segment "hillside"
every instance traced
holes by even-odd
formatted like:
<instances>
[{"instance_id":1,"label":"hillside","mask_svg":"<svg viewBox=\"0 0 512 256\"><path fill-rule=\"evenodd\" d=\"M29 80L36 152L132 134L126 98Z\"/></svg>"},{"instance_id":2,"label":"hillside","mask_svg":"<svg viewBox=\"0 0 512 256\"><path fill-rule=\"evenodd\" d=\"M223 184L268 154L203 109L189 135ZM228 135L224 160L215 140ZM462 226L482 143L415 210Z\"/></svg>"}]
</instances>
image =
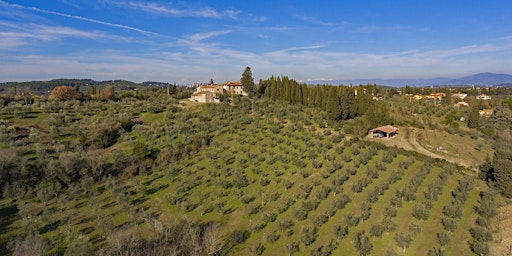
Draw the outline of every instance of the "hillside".
<instances>
[{"instance_id":1,"label":"hillside","mask_svg":"<svg viewBox=\"0 0 512 256\"><path fill-rule=\"evenodd\" d=\"M16 117L3 112L2 129L11 132L2 140L2 148L13 148L27 159L44 153L50 161L44 166L63 166L50 169L56 179L66 182L68 175L79 175L79 182L64 183L63 190L56 189L54 180L47 180L39 186L9 195L0 200L2 230L0 238L4 247L12 237L21 236L15 246L47 248L53 255L78 252L99 255L168 255L172 252L177 254L266 255L356 255L423 255L440 251L449 255L468 255L489 250L485 236L490 231L477 220L490 221L494 205L484 183L467 174L466 169L448 162L429 158L420 154L357 139L346 139L343 129L326 128L324 117L315 110L298 105L293 106L266 99L250 101L245 99L236 100L231 104L183 105L163 94L156 93L146 100L125 99L119 102L85 103L79 107L66 103L62 119L48 107L33 110L26 117ZM98 136L115 117L125 128L104 145ZM82 139L87 146L81 151L76 149ZM38 149L42 144L49 148L45 153Z\"/></svg>"},{"instance_id":2,"label":"hillside","mask_svg":"<svg viewBox=\"0 0 512 256\"><path fill-rule=\"evenodd\" d=\"M303 81L309 84L325 84L338 85L342 84L346 85L373 84L398 87L402 87L407 85L412 86L435 86L450 85L455 86L466 85L481 85L485 86L498 85L512 82L512 75L491 73L487 72L458 78L441 77L433 78L420 78L410 79L406 78L402 79L366 79L336 80L332 79L324 80L311 80Z\"/></svg>"},{"instance_id":3,"label":"hillside","mask_svg":"<svg viewBox=\"0 0 512 256\"><path fill-rule=\"evenodd\" d=\"M447 81L447 84L452 85L497 85L512 82L512 75L506 74L487 73L489 72L485 73L481 73L473 75L460 78L454 79Z\"/></svg>"}]
</instances>

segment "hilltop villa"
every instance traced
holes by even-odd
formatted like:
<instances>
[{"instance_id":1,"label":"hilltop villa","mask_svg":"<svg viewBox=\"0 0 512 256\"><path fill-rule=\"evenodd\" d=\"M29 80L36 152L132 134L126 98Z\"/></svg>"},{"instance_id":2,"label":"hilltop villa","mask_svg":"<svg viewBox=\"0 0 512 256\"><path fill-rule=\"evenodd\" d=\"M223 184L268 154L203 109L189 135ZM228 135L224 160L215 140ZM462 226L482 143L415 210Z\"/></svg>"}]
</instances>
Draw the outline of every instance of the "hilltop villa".
<instances>
[{"instance_id":1,"label":"hilltop villa","mask_svg":"<svg viewBox=\"0 0 512 256\"><path fill-rule=\"evenodd\" d=\"M214 85L199 86L189 99L191 101L202 103L216 103L220 102L220 95L226 93L229 95L234 95L247 96L248 94L244 91L240 82L227 82L222 84Z\"/></svg>"},{"instance_id":2,"label":"hilltop villa","mask_svg":"<svg viewBox=\"0 0 512 256\"><path fill-rule=\"evenodd\" d=\"M219 85L222 86L225 91L230 95L235 95L246 96L248 95L243 89L241 82L226 82L226 83Z\"/></svg>"}]
</instances>

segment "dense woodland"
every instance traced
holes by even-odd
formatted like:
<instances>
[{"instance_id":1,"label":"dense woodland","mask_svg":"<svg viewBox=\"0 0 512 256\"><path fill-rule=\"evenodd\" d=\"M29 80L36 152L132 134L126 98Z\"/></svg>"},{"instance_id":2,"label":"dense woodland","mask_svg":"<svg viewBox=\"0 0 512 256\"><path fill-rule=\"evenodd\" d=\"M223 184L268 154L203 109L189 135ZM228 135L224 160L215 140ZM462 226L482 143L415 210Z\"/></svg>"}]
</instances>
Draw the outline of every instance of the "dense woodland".
<instances>
[{"instance_id":1,"label":"dense woodland","mask_svg":"<svg viewBox=\"0 0 512 256\"><path fill-rule=\"evenodd\" d=\"M471 255L489 255L496 228L497 206L505 201L499 196L512 197L511 104L510 91L504 90L492 102L474 101L473 107L466 109L455 108L448 102L413 101L392 89L375 86L309 86L285 77L271 77L256 84L241 77L251 97L236 97L218 104L193 104L185 100L192 90L176 87L95 85L53 86L48 97L20 97L20 92L11 90L3 96L0 112L0 185L2 192L0 203L0 254L27 255L306 255ZM494 147L478 172L448 162L363 139L369 129L384 124L388 124L434 130ZM474 110L493 107L495 113L489 118L474 117Z\"/></svg>"}]
</instances>

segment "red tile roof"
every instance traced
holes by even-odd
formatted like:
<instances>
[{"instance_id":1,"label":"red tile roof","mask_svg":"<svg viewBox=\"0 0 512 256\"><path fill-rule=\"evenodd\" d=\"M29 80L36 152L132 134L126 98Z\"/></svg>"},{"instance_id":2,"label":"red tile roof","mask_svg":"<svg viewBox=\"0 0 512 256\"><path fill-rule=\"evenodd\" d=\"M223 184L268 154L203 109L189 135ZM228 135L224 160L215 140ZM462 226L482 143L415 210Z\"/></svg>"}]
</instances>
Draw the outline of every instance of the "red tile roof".
<instances>
[{"instance_id":1,"label":"red tile roof","mask_svg":"<svg viewBox=\"0 0 512 256\"><path fill-rule=\"evenodd\" d=\"M230 81L227 82L221 85L234 86L240 86L242 85L241 82L235 81L237 82L228 82Z\"/></svg>"},{"instance_id":2,"label":"red tile roof","mask_svg":"<svg viewBox=\"0 0 512 256\"><path fill-rule=\"evenodd\" d=\"M385 125L387 126L376 127L378 128L372 129L372 132L377 131L382 131L388 134L398 131L398 128L395 127L390 125Z\"/></svg>"}]
</instances>

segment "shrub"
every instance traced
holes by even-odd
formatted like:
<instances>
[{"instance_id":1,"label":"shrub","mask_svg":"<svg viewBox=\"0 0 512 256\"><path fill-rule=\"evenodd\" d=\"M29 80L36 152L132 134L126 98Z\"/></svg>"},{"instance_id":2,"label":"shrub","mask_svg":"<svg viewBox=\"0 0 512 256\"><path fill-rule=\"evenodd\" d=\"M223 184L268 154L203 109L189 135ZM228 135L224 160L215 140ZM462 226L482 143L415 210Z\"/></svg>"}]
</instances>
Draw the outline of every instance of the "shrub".
<instances>
[{"instance_id":1,"label":"shrub","mask_svg":"<svg viewBox=\"0 0 512 256\"><path fill-rule=\"evenodd\" d=\"M351 201L349 197L345 194L340 194L342 195L339 195L334 198L333 205L338 209L343 209L346 205L347 204Z\"/></svg>"},{"instance_id":2,"label":"shrub","mask_svg":"<svg viewBox=\"0 0 512 256\"><path fill-rule=\"evenodd\" d=\"M79 98L79 94L77 90L76 89L69 86L57 86L51 91L50 98L55 99L63 100L64 101L73 99L77 99Z\"/></svg>"},{"instance_id":3,"label":"shrub","mask_svg":"<svg viewBox=\"0 0 512 256\"><path fill-rule=\"evenodd\" d=\"M317 228L315 227L305 226L307 227L303 227L301 231L301 235L300 239L304 246L308 246L314 242L316 238L316 236Z\"/></svg>"},{"instance_id":4,"label":"shrub","mask_svg":"<svg viewBox=\"0 0 512 256\"><path fill-rule=\"evenodd\" d=\"M439 244L443 247L447 246L450 242L451 241L450 234L449 234L446 232L441 232L436 234Z\"/></svg>"},{"instance_id":5,"label":"shrub","mask_svg":"<svg viewBox=\"0 0 512 256\"><path fill-rule=\"evenodd\" d=\"M277 225L279 229L283 231L288 229L294 226L294 224L292 220L284 219L286 220L281 220L277 222Z\"/></svg>"},{"instance_id":6,"label":"shrub","mask_svg":"<svg viewBox=\"0 0 512 256\"><path fill-rule=\"evenodd\" d=\"M340 240L344 238L348 233L349 231L349 229L347 225L335 225L334 228L334 233L338 240Z\"/></svg>"},{"instance_id":7,"label":"shrub","mask_svg":"<svg viewBox=\"0 0 512 256\"><path fill-rule=\"evenodd\" d=\"M250 196L249 195L241 197L240 201L244 204L247 204L255 200L255 196Z\"/></svg>"},{"instance_id":8,"label":"shrub","mask_svg":"<svg viewBox=\"0 0 512 256\"><path fill-rule=\"evenodd\" d=\"M243 243L248 238L250 234L248 231L244 230L235 230L231 232L229 236L229 242L233 245L237 245Z\"/></svg>"},{"instance_id":9,"label":"shrub","mask_svg":"<svg viewBox=\"0 0 512 256\"><path fill-rule=\"evenodd\" d=\"M478 226L474 227L473 227L469 230L471 235L474 239L475 240L481 242L488 242L492 240L492 233L485 228Z\"/></svg>"},{"instance_id":10,"label":"shrub","mask_svg":"<svg viewBox=\"0 0 512 256\"><path fill-rule=\"evenodd\" d=\"M273 212L265 212L263 216L263 220L267 222L274 222L276 219L278 215L277 213Z\"/></svg>"},{"instance_id":11,"label":"shrub","mask_svg":"<svg viewBox=\"0 0 512 256\"><path fill-rule=\"evenodd\" d=\"M317 216L313 219L313 223L314 223L316 227L318 227L322 225L328 221L329 219L328 215L322 214Z\"/></svg>"},{"instance_id":12,"label":"shrub","mask_svg":"<svg viewBox=\"0 0 512 256\"><path fill-rule=\"evenodd\" d=\"M419 220L424 220L428 219L429 215L429 208L423 203L418 203L420 204L417 204L413 207L412 216Z\"/></svg>"}]
</instances>

